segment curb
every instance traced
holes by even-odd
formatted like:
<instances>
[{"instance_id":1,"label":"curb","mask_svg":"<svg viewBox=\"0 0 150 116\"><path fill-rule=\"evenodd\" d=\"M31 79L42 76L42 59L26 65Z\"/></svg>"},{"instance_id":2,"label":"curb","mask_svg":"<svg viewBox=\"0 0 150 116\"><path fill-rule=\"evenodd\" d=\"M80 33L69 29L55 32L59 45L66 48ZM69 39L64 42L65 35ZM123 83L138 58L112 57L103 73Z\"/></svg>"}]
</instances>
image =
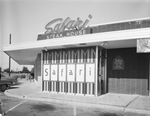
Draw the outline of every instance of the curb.
<instances>
[{"instance_id":1,"label":"curb","mask_svg":"<svg viewBox=\"0 0 150 116\"><path fill-rule=\"evenodd\" d=\"M6 90L4 94L8 96L17 98L21 99L25 99L29 100L38 101L45 102L56 103L68 105L74 105L88 107L100 108L104 110L111 110L117 112L124 112L124 107L115 106L111 105L107 105L89 102L87 103L78 101L68 100L56 99L52 98L46 99L48 98L41 98L35 97L25 96L12 94L7 91Z\"/></svg>"},{"instance_id":2,"label":"curb","mask_svg":"<svg viewBox=\"0 0 150 116\"><path fill-rule=\"evenodd\" d=\"M124 110L125 116L131 116L133 115L138 116L142 116L140 115L145 116L150 116L150 111L146 110L137 109L125 108L125 112Z\"/></svg>"},{"instance_id":3,"label":"curb","mask_svg":"<svg viewBox=\"0 0 150 116\"><path fill-rule=\"evenodd\" d=\"M36 98L28 97L27 99L31 100L42 101L43 102L44 101L53 103L57 103L69 105L76 105L80 106L89 107L100 108L105 110L108 109L106 110L111 110L119 112L123 112L124 110L124 108L123 107L115 106L105 105L101 104L89 103L88 101L88 103L76 101L67 100L57 99L52 99L40 98Z\"/></svg>"},{"instance_id":4,"label":"curb","mask_svg":"<svg viewBox=\"0 0 150 116\"><path fill-rule=\"evenodd\" d=\"M54 103L58 103L68 105L75 105L87 107L92 107L99 108L105 110L111 110L117 112L122 112L125 116L129 116L134 115L139 116L143 115L146 116L150 116L150 111L147 110L135 109L130 108L126 107L122 107L111 105L107 105L95 103L89 103L88 101L88 103L76 101L66 100L59 99L49 98L50 99L45 98L41 98L35 97L26 96L11 94L11 92L10 94L7 90L3 93L8 96L17 98L21 99L25 99L30 100L37 101Z\"/></svg>"},{"instance_id":5,"label":"curb","mask_svg":"<svg viewBox=\"0 0 150 116\"><path fill-rule=\"evenodd\" d=\"M28 99L26 98L28 97L19 95L11 94L9 93L7 89L4 93L6 96L15 97L15 98L24 99Z\"/></svg>"}]
</instances>

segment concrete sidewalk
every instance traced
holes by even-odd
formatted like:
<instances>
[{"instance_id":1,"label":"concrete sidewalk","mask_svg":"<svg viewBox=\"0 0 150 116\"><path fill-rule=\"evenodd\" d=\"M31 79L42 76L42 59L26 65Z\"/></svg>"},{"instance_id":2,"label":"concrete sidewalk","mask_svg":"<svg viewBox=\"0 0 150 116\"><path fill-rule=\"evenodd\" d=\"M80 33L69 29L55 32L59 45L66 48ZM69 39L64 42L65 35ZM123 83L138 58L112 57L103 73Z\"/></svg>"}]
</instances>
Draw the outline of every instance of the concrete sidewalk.
<instances>
[{"instance_id":1,"label":"concrete sidewalk","mask_svg":"<svg viewBox=\"0 0 150 116\"><path fill-rule=\"evenodd\" d=\"M98 97L88 96L75 95L59 93L41 92L41 86L35 82L31 82L28 80L24 79L20 79L19 82L20 82L19 84L12 87L6 91L5 92L6 95L8 96L26 99L33 100L43 101L50 102L67 104L71 104L82 105L90 107L96 107L109 110L113 110L121 112L125 112L123 113L127 116L135 115L138 116L150 116L150 97L148 96L133 95L119 94L109 93L102 95Z\"/></svg>"}]
</instances>

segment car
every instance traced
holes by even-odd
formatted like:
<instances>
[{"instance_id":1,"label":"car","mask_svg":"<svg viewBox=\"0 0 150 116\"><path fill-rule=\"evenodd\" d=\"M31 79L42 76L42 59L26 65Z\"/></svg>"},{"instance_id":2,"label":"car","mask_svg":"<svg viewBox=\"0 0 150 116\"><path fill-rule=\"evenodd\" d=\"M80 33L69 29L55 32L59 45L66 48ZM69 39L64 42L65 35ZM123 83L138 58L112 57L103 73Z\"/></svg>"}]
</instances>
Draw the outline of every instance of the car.
<instances>
[{"instance_id":1,"label":"car","mask_svg":"<svg viewBox=\"0 0 150 116\"><path fill-rule=\"evenodd\" d=\"M4 91L9 88L9 87L14 85L18 83L18 77L16 76L5 76L2 74L0 74L0 91Z\"/></svg>"},{"instance_id":2,"label":"car","mask_svg":"<svg viewBox=\"0 0 150 116\"><path fill-rule=\"evenodd\" d=\"M9 88L12 84L10 81L0 80L0 91L4 92L5 90Z\"/></svg>"}]
</instances>

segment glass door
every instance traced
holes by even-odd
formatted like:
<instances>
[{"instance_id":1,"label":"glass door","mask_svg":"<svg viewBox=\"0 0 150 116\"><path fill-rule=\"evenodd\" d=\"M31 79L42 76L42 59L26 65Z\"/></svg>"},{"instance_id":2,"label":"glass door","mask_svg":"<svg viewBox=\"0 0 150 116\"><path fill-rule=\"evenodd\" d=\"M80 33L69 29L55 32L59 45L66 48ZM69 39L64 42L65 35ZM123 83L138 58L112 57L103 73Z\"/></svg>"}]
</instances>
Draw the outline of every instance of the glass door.
<instances>
[{"instance_id":1,"label":"glass door","mask_svg":"<svg viewBox=\"0 0 150 116\"><path fill-rule=\"evenodd\" d=\"M107 92L107 80L106 76L107 72L106 73L107 66L106 68L107 64L107 50L103 48L99 48L99 56L98 61L99 59L98 64L98 72L99 70L98 75L98 93L99 95L104 94Z\"/></svg>"}]
</instances>

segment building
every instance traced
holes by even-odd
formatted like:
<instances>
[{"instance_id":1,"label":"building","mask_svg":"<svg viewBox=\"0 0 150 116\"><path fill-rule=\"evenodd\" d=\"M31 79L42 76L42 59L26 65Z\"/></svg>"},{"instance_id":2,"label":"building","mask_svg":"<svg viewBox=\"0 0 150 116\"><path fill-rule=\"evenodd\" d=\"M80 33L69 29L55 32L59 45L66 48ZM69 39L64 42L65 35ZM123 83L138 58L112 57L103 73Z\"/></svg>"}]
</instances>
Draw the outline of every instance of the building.
<instances>
[{"instance_id":1,"label":"building","mask_svg":"<svg viewBox=\"0 0 150 116\"><path fill-rule=\"evenodd\" d=\"M34 65L35 73L35 78L37 83L41 85L41 90L46 91L60 93L73 94L78 95L98 96L109 92L116 93L131 94L150 95L150 56L149 51L150 43L149 45L150 31L150 18L145 18L141 19L137 19L125 21L116 22L92 26L78 25L77 28L72 28L74 27L72 22L70 22L69 26L58 28L64 24L57 23L54 29L49 27L50 23L45 27L47 29L46 33L38 35L38 41L31 43L13 44L4 46L3 50L7 54L13 58L17 63L25 65Z\"/></svg>"}]
</instances>

